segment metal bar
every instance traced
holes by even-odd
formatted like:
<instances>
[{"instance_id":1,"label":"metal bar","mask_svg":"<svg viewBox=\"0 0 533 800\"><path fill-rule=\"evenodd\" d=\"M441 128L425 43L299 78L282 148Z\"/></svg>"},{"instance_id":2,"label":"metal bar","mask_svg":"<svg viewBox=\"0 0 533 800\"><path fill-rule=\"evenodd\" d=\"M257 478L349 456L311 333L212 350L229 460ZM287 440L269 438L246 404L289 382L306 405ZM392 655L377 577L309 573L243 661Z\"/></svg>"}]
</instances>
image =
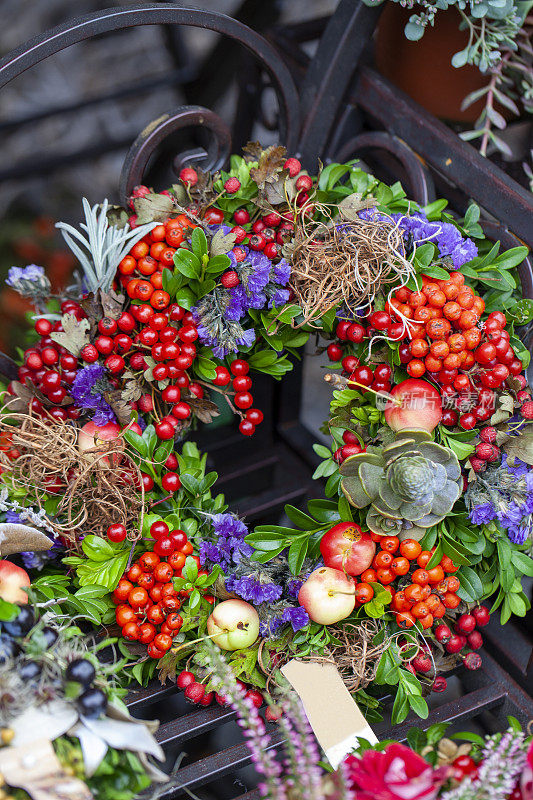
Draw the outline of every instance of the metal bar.
<instances>
[{"instance_id":1,"label":"metal bar","mask_svg":"<svg viewBox=\"0 0 533 800\"><path fill-rule=\"evenodd\" d=\"M159 796L158 800L172 800L188 789L196 789L215 780L226 776L251 763L250 752L246 744L239 744L226 749L220 752L201 759L177 771L171 784L166 787ZM274 729L270 735L270 740L266 750L278 749L283 741L283 736L279 731Z\"/></svg>"},{"instance_id":2,"label":"metal bar","mask_svg":"<svg viewBox=\"0 0 533 800\"><path fill-rule=\"evenodd\" d=\"M199 735L235 718L235 713L231 707L225 708L217 705L213 705L196 712L192 712L160 725L155 737L162 746L180 743Z\"/></svg>"},{"instance_id":3,"label":"metal bar","mask_svg":"<svg viewBox=\"0 0 533 800\"><path fill-rule=\"evenodd\" d=\"M448 127L415 103L406 95L369 67L361 67L350 93L350 101L384 126L388 131L407 142L424 160L445 177L449 183L456 184L467 196L475 199L489 212L506 225L529 246L533 246L533 196L505 173L477 152L472 146L465 143Z\"/></svg>"},{"instance_id":4,"label":"metal bar","mask_svg":"<svg viewBox=\"0 0 533 800\"><path fill-rule=\"evenodd\" d=\"M303 119L298 152L305 167L314 171L316 167L317 159L323 155L332 129L335 125L340 106L365 47L371 36L381 12L381 7L368 7L360 0L341 0L319 41L318 49L309 66L301 90L301 104Z\"/></svg>"},{"instance_id":5,"label":"metal bar","mask_svg":"<svg viewBox=\"0 0 533 800\"><path fill-rule=\"evenodd\" d=\"M272 79L280 108L280 136L290 150L294 150L298 133L299 105L298 95L289 70L273 46L255 31L223 14L165 3L161 4L151 4L111 9L70 20L50 31L41 34L12 51L0 61L0 88L29 68L69 46L97 35L139 25L185 25L212 30L236 40L258 58Z\"/></svg>"}]
</instances>

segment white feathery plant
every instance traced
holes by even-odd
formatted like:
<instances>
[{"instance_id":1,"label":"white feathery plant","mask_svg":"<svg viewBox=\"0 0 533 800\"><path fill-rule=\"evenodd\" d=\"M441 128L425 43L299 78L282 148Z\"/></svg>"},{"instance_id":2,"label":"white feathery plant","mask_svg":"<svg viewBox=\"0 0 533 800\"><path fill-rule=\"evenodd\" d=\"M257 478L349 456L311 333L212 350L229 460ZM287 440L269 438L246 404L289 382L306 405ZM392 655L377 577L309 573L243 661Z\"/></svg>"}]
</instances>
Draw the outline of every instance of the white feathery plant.
<instances>
[{"instance_id":1,"label":"white feathery plant","mask_svg":"<svg viewBox=\"0 0 533 800\"><path fill-rule=\"evenodd\" d=\"M154 222L145 224L132 229L127 225L121 229L109 224L107 217L108 201L104 200L101 206L95 205L91 208L87 198L82 200L86 223L80 223L80 228L86 232L86 237L71 225L63 222L56 223L56 227L61 230L63 238L78 260L83 270L87 287L94 294L99 289L105 292L110 290L118 265L133 246L159 223Z\"/></svg>"}]
</instances>

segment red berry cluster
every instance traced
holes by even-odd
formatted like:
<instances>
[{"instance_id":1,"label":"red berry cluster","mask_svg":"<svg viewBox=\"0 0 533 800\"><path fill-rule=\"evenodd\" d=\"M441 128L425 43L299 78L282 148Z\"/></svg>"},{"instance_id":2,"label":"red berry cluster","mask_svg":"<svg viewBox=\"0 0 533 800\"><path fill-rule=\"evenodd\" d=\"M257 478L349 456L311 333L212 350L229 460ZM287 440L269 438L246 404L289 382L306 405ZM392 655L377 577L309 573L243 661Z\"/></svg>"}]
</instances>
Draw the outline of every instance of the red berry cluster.
<instances>
[{"instance_id":1,"label":"red berry cluster","mask_svg":"<svg viewBox=\"0 0 533 800\"><path fill-rule=\"evenodd\" d=\"M190 702L204 706L210 706L215 699L219 705L224 706L228 705L225 697L213 691L206 692L206 685L200 680L189 670L182 670L177 677L176 683L178 687L184 690L184 695ZM262 693L258 690L254 689L250 689L241 681L237 679L236 683L244 693L246 698L254 704L256 708L260 708L263 704L264 700ZM269 718L267 708L267 720Z\"/></svg>"},{"instance_id":2,"label":"red berry cluster","mask_svg":"<svg viewBox=\"0 0 533 800\"><path fill-rule=\"evenodd\" d=\"M243 359L235 359L230 366L230 370L223 366L217 366L215 379L213 381L214 385L222 387L227 386L231 381L235 394L232 401L239 412L246 412L241 415L241 421L239 425L239 430L243 435L250 436L255 432L256 426L263 421L264 416L260 409L252 408L254 398L250 392L252 385L252 380L249 376L249 363Z\"/></svg>"},{"instance_id":3,"label":"red berry cluster","mask_svg":"<svg viewBox=\"0 0 533 800\"><path fill-rule=\"evenodd\" d=\"M458 272L452 272L449 280L435 280L424 277L421 291L413 292L404 287L398 290L387 306L392 316L409 319L409 343L401 343L399 350L400 359L412 377L418 378L426 373L441 386L445 408L442 419L443 424L450 426L460 425L463 429L470 430L493 414L495 406L495 389L501 389L509 377L521 375L523 367L509 342L510 337L505 328L507 320L502 312L492 312L482 324L480 319L485 307L484 301L469 287L464 285L464 276Z\"/></svg>"},{"instance_id":4,"label":"red berry cluster","mask_svg":"<svg viewBox=\"0 0 533 800\"><path fill-rule=\"evenodd\" d=\"M155 539L154 550L142 553L119 582L113 593L113 600L117 606L115 614L117 622L122 630L122 637L148 645L148 655L155 659L161 658L172 646L173 637L179 633L183 623L183 617L178 613L181 606L180 598L188 595L187 591L178 592L174 587L172 581L173 577L181 577L183 567L188 556L194 558L200 568L199 557L192 555L193 547L183 530L170 530L165 521L156 521L151 525L150 534ZM214 598L210 595L203 595L208 602L213 602ZM206 575L206 572L199 569L199 575Z\"/></svg>"},{"instance_id":5,"label":"red berry cluster","mask_svg":"<svg viewBox=\"0 0 533 800\"><path fill-rule=\"evenodd\" d=\"M446 651L451 654L457 654L466 650L471 651L480 649L483 644L483 639L477 628L485 626L489 621L490 615L488 609L484 606L478 606L469 613L463 614L456 620L453 632L447 624L438 625L434 631L435 638L443 645ZM481 658L478 653L467 652L462 656L464 665L467 669L474 670L481 666Z\"/></svg>"},{"instance_id":6,"label":"red berry cluster","mask_svg":"<svg viewBox=\"0 0 533 800\"><path fill-rule=\"evenodd\" d=\"M18 369L19 381L24 384L29 380L41 391L54 406L48 409L35 397L31 402L32 413L40 414L47 413L51 418L61 421L79 418L81 411L73 404L60 406L65 401L70 399L69 389L76 376L78 359L49 336L53 332L61 332L63 329L60 321L54 323L44 318L38 318L34 327L40 337L40 341L25 351L23 364ZM62 314L73 314L79 321L85 317L85 313L78 304L73 301L65 300L61 305Z\"/></svg>"},{"instance_id":7,"label":"red berry cluster","mask_svg":"<svg viewBox=\"0 0 533 800\"><path fill-rule=\"evenodd\" d=\"M478 772L478 768L482 762L476 763L472 757L466 754L457 757L452 761L453 775L453 780L460 782L468 777L474 780L477 778Z\"/></svg>"},{"instance_id":8,"label":"red berry cluster","mask_svg":"<svg viewBox=\"0 0 533 800\"><path fill-rule=\"evenodd\" d=\"M197 354L195 342L198 337L196 323L192 314L176 304L172 304L166 312L157 312L148 304L130 306L130 311L122 313L118 320L103 318L98 324L98 335L94 342L85 346L81 352L81 358L90 364L103 356L106 368L114 375L120 376L128 366L133 373L142 374L149 367L144 357L149 355L156 363L151 370L155 381L170 381L161 394L162 401L172 407L169 413L161 417L155 426L156 433L161 440L173 439L177 424L191 415L191 405L182 398L182 392L202 399L204 391L201 385L191 381L186 371L192 364ZM145 394L132 406L148 414L155 409L151 394Z\"/></svg>"},{"instance_id":9,"label":"red berry cluster","mask_svg":"<svg viewBox=\"0 0 533 800\"><path fill-rule=\"evenodd\" d=\"M496 439L497 433L496 429L491 426L482 429L479 434L481 441L475 448L475 455L470 458L470 465L475 472L484 472L488 464L498 462L501 457L501 451L494 443Z\"/></svg>"},{"instance_id":10,"label":"red berry cluster","mask_svg":"<svg viewBox=\"0 0 533 800\"><path fill-rule=\"evenodd\" d=\"M361 446L359 439L354 433L348 430L345 430L342 435L344 445L335 451L334 456L335 461L340 465L345 459L349 457L365 451L366 447Z\"/></svg>"},{"instance_id":11,"label":"red berry cluster","mask_svg":"<svg viewBox=\"0 0 533 800\"><path fill-rule=\"evenodd\" d=\"M389 315L384 312L373 312L369 318L370 325L368 329L360 322L341 321L336 328L336 335L339 341L331 344L327 348L328 357L333 361L341 361L344 374L350 376L351 380L362 388L367 387L377 392L387 392L391 389L392 369L388 364L383 363L372 366L361 364L360 359L353 355L343 356L342 342L350 342L354 344L360 344L375 331L380 330L381 318L383 314L390 320Z\"/></svg>"},{"instance_id":12,"label":"red berry cluster","mask_svg":"<svg viewBox=\"0 0 533 800\"><path fill-rule=\"evenodd\" d=\"M197 226L183 213L178 216L170 218L150 231L141 241L137 242L119 264L118 269L119 280L131 300L147 303L154 309L161 311L168 308L171 296L163 289L162 271L166 268L174 269L174 254L185 240L186 234ZM142 194L135 195L136 191L146 193L150 191L147 187L139 186L134 191L133 196L142 196Z\"/></svg>"}]
</instances>

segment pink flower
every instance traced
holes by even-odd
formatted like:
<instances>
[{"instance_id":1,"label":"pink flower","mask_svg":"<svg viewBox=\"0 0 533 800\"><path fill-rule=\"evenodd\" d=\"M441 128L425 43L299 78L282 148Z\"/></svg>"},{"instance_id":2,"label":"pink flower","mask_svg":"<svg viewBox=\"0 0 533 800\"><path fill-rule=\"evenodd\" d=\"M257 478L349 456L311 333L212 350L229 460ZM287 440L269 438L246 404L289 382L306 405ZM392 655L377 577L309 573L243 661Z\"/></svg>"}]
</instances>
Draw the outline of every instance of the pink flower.
<instances>
[{"instance_id":1,"label":"pink flower","mask_svg":"<svg viewBox=\"0 0 533 800\"><path fill-rule=\"evenodd\" d=\"M434 769L420 756L404 745L396 743L390 745L382 752L366 750L361 757L350 756L346 759L345 764L352 788L355 792L356 800L434 800L440 787L446 779L449 771L447 767Z\"/></svg>"},{"instance_id":2,"label":"pink flower","mask_svg":"<svg viewBox=\"0 0 533 800\"><path fill-rule=\"evenodd\" d=\"M519 782L523 800L533 800L533 740L529 747L527 755L527 762L524 768L521 776Z\"/></svg>"}]
</instances>

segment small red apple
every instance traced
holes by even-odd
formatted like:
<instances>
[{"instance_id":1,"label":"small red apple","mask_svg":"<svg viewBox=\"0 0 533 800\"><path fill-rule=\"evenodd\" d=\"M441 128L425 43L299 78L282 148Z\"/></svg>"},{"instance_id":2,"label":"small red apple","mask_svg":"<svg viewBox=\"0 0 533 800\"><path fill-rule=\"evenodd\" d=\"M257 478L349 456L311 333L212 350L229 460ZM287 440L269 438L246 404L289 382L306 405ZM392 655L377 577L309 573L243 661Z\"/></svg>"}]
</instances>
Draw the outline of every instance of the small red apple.
<instances>
[{"instance_id":1,"label":"small red apple","mask_svg":"<svg viewBox=\"0 0 533 800\"><path fill-rule=\"evenodd\" d=\"M78 448L81 453L85 453L88 450L95 450L91 453L87 453L86 458L94 459L97 455L97 448L104 443L115 439L121 434L121 427L116 423L110 422L103 426L97 426L94 422L90 421L85 424L80 430L78 434ZM100 460L109 465L109 459L105 458Z\"/></svg>"},{"instance_id":2,"label":"small red apple","mask_svg":"<svg viewBox=\"0 0 533 800\"><path fill-rule=\"evenodd\" d=\"M325 533L320 543L320 549L325 565L342 571L352 576L357 576L370 567L376 551L376 545L372 540L369 533L363 533L360 526L355 523L341 522Z\"/></svg>"},{"instance_id":3,"label":"small red apple","mask_svg":"<svg viewBox=\"0 0 533 800\"><path fill-rule=\"evenodd\" d=\"M395 431L414 428L421 429L431 432L440 422L442 414L442 405L440 393L430 384L425 381L413 378L403 381L392 388L390 392L392 399L388 400L384 408L385 419L390 428Z\"/></svg>"},{"instance_id":4,"label":"small red apple","mask_svg":"<svg viewBox=\"0 0 533 800\"><path fill-rule=\"evenodd\" d=\"M355 608L355 582L341 571L330 567L320 567L311 573L300 589L298 600L313 621L325 625L333 624L349 616Z\"/></svg>"},{"instance_id":5,"label":"small red apple","mask_svg":"<svg viewBox=\"0 0 533 800\"><path fill-rule=\"evenodd\" d=\"M7 560L0 560L0 598L13 603L22 603L24 604L28 602L28 597L22 587L28 587L30 584L30 579L28 573L23 569Z\"/></svg>"}]
</instances>

